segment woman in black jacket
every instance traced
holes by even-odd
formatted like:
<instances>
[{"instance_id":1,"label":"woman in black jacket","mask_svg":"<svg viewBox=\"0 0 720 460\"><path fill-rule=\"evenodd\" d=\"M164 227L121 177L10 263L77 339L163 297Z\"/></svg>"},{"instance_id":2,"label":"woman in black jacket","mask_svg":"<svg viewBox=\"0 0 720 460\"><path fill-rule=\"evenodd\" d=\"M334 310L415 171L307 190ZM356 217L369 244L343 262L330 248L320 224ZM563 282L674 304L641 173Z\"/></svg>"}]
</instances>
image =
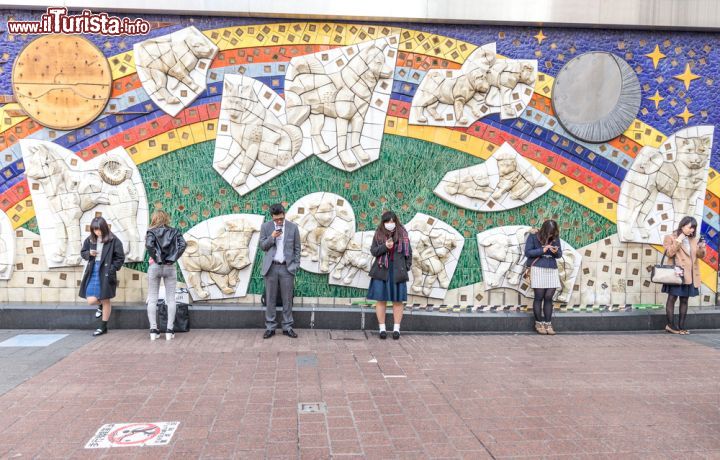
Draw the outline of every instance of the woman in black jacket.
<instances>
[{"instance_id":1,"label":"woman in black jacket","mask_svg":"<svg viewBox=\"0 0 720 460\"><path fill-rule=\"evenodd\" d=\"M117 272L122 267L125 257L122 242L111 232L105 219L101 217L95 217L90 224L90 236L85 239L81 251L81 257L88 262L86 266L80 287L79 296L87 299L89 305L101 305L102 325L96 329L93 335L97 336L107 333L107 325L111 312L110 299L115 298L117 283Z\"/></svg>"},{"instance_id":2,"label":"woman in black jacket","mask_svg":"<svg viewBox=\"0 0 720 460\"><path fill-rule=\"evenodd\" d=\"M543 224L539 232L528 234L525 246L526 265L530 268L531 286L534 292L533 310L535 318L535 329L539 334L556 335L551 322L553 309L553 297L557 289L561 287L557 262L556 259L562 258L562 250L558 224L553 220L547 220Z\"/></svg>"},{"instance_id":3,"label":"woman in black jacket","mask_svg":"<svg viewBox=\"0 0 720 460\"><path fill-rule=\"evenodd\" d=\"M146 248L150 255L148 273L148 300L147 309L150 326L150 340L156 340L160 334L157 325L157 305L160 283L162 279L165 288L168 318L166 332L166 340L174 339L174 325L176 313L176 305L175 294L177 279L176 262L182 255L187 245L179 230L170 226L170 216L162 210L156 210L151 217L151 223L146 235Z\"/></svg>"},{"instance_id":4,"label":"woman in black jacket","mask_svg":"<svg viewBox=\"0 0 720 460\"><path fill-rule=\"evenodd\" d=\"M371 254L375 257L369 274L371 279L367 297L370 300L376 300L376 313L380 330L379 334L381 339L386 339L387 335L385 323L387 302L391 300L393 307L393 316L394 320L393 337L396 340L400 338L400 325L403 313L404 303L407 299L407 288L406 284L409 279L408 273L412 263L412 253L408 233L394 213L389 210L382 214L380 224L376 230L371 246Z\"/></svg>"}]
</instances>

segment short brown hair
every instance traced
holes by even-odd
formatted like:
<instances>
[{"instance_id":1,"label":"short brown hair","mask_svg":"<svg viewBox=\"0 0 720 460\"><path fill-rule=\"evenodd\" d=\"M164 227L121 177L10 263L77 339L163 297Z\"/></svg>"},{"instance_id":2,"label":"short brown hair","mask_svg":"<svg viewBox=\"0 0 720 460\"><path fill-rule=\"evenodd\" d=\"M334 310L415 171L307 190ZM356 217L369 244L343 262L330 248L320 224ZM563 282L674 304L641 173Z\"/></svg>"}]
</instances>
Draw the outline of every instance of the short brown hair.
<instances>
[{"instance_id":1,"label":"short brown hair","mask_svg":"<svg viewBox=\"0 0 720 460\"><path fill-rule=\"evenodd\" d=\"M157 210L152 213L151 219L150 228L154 228L162 226L169 226L170 222L170 217L167 212L161 210Z\"/></svg>"}]
</instances>

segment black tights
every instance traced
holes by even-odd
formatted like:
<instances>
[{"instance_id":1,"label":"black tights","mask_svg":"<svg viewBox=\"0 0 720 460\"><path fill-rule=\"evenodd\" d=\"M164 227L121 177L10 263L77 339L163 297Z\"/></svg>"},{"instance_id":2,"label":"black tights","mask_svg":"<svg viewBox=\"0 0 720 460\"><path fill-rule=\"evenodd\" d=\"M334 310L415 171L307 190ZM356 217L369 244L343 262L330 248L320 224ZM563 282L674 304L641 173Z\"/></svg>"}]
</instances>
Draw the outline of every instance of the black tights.
<instances>
[{"instance_id":1,"label":"black tights","mask_svg":"<svg viewBox=\"0 0 720 460\"><path fill-rule=\"evenodd\" d=\"M674 320L674 308L676 300L678 297L670 294L668 294L666 305L666 313L668 325L675 329ZM679 322L678 327L681 331L685 329L685 321L688 309L689 299L688 297L680 297L679 310Z\"/></svg>"},{"instance_id":2,"label":"black tights","mask_svg":"<svg viewBox=\"0 0 720 460\"><path fill-rule=\"evenodd\" d=\"M552 300L556 290L555 288L543 289L536 289L534 291L533 310L536 321L541 322L543 321L550 322L552 318L553 306L553 300ZM544 321L543 318L543 309L544 311Z\"/></svg>"}]
</instances>

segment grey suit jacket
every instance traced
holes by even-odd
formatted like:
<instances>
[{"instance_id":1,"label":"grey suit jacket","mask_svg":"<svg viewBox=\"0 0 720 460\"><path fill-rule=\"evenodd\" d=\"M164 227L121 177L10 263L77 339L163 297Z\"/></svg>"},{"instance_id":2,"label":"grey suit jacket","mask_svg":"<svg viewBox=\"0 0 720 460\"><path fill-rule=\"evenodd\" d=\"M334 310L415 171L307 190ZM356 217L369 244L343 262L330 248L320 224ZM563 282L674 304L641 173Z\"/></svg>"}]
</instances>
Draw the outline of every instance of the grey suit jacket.
<instances>
[{"instance_id":1,"label":"grey suit jacket","mask_svg":"<svg viewBox=\"0 0 720 460\"><path fill-rule=\"evenodd\" d=\"M297 225L291 222L286 220L285 223L284 247L283 247L287 269L290 273L295 274L300 266L300 260L301 246L299 230ZM259 246L265 253L262 266L262 274L266 275L271 267L276 251L276 240L272 236L275 226L274 221L269 221L262 224L260 234Z\"/></svg>"}]
</instances>

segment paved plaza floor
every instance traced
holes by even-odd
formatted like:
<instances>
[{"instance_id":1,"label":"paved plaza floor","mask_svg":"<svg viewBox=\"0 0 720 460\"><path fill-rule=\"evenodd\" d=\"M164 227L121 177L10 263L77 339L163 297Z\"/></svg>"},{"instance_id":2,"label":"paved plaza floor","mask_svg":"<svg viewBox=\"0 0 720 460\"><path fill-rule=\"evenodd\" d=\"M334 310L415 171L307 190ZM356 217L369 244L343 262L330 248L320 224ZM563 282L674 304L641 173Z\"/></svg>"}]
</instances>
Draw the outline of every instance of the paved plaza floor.
<instances>
[{"instance_id":1,"label":"paved plaza floor","mask_svg":"<svg viewBox=\"0 0 720 460\"><path fill-rule=\"evenodd\" d=\"M378 458L464 458L471 459L523 457L606 458L720 458L720 332L676 336L660 333L604 334L563 334L553 337L524 334L439 335L404 334L400 341L379 340L377 335L355 331L298 330L299 340L279 335L263 341L261 330L199 330L177 335L175 340L150 342L145 331L111 331L108 335L92 340L89 331L0 331L0 458L250 458ZM113 430L141 438L162 422L180 422L167 444L148 446L139 441L121 447L85 448L104 424L129 424L133 428ZM107 436L119 445L129 438Z\"/></svg>"}]
</instances>

